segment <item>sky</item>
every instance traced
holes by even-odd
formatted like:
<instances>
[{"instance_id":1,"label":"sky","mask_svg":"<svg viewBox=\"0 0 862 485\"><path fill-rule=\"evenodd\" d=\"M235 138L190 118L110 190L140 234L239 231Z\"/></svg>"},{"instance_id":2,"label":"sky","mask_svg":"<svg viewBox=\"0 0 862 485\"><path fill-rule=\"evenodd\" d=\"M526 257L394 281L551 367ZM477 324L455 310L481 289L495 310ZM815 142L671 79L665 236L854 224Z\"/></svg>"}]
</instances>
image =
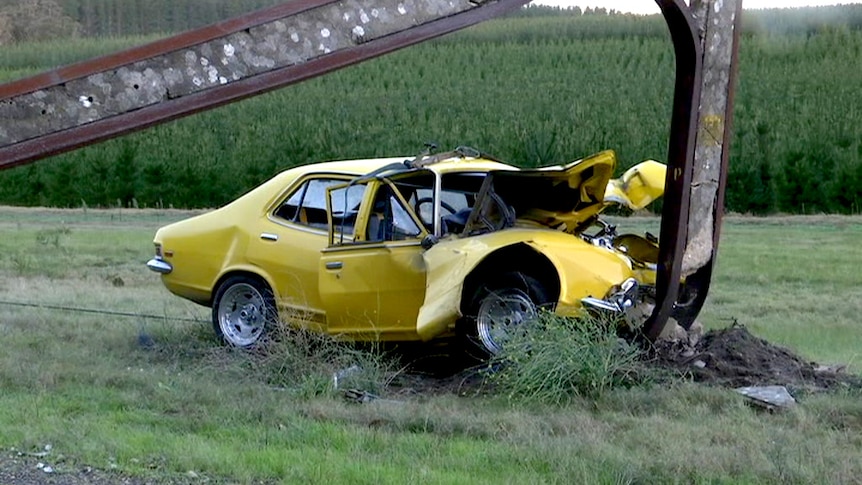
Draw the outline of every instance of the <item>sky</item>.
<instances>
[{"instance_id":1,"label":"sky","mask_svg":"<svg viewBox=\"0 0 862 485\"><path fill-rule=\"evenodd\" d=\"M659 13L659 8L654 0L534 0L533 4L550 5L564 7L580 6L581 8L592 7L601 7L620 11L644 14ZM816 6L855 3L862 3L861 1L840 0L743 0L743 8L748 9L755 9L789 7Z\"/></svg>"}]
</instances>

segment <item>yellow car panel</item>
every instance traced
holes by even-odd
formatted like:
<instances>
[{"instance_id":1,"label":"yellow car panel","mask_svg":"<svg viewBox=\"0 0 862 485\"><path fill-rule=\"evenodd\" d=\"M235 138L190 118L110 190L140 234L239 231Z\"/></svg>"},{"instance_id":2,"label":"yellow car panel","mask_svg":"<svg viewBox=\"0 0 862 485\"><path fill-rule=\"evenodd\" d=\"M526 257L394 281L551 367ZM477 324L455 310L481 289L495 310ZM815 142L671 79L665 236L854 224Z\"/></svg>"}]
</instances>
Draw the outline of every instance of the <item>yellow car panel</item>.
<instances>
[{"instance_id":1,"label":"yellow car panel","mask_svg":"<svg viewBox=\"0 0 862 485\"><path fill-rule=\"evenodd\" d=\"M643 209L652 202L663 195L666 172L666 166L653 160L647 160L629 169L618 179L611 180L607 186L604 198L607 203L618 203L634 210L639 210Z\"/></svg>"},{"instance_id":2,"label":"yellow car panel","mask_svg":"<svg viewBox=\"0 0 862 485\"><path fill-rule=\"evenodd\" d=\"M160 228L155 237L156 244L161 244L166 234L170 234L170 244L162 244L163 258L174 267L172 272L162 278L164 284L173 293L201 304L207 304L211 297L212 289L221 271L225 258L237 244L236 239L244 239L243 234L237 234L226 228L213 228L212 221L218 220L224 215L219 210L192 219ZM201 244L201 238L205 239L207 244Z\"/></svg>"},{"instance_id":3,"label":"yellow car panel","mask_svg":"<svg viewBox=\"0 0 862 485\"><path fill-rule=\"evenodd\" d=\"M556 307L557 313L568 315L580 314L582 309L581 299L587 297L602 298L612 286L635 275L627 261L614 253L602 250L580 240L573 240L572 236L563 232L544 229L529 229L513 228L476 237L443 241L426 252L424 256L428 270L428 288L417 320L417 334L426 341L446 331L448 326L461 316L461 305L464 280L479 263L494 251L520 243L528 245L548 258L559 272L561 290Z\"/></svg>"},{"instance_id":4,"label":"yellow car panel","mask_svg":"<svg viewBox=\"0 0 862 485\"><path fill-rule=\"evenodd\" d=\"M410 244L374 244L335 248L324 251L319 264L319 281L321 298L327 310L328 332L341 335L363 334L365 338L388 340L416 340L416 318L425 294L426 274L421 247L418 242Z\"/></svg>"},{"instance_id":5,"label":"yellow car panel","mask_svg":"<svg viewBox=\"0 0 862 485\"><path fill-rule=\"evenodd\" d=\"M317 322L325 322L324 307L317 287L318 273L318 263L320 252L327 247L326 231L316 230L282 221L273 224L271 219L262 219L256 231L257 237L250 238L245 259L254 270L268 281L274 292L282 297L278 303L285 315L293 315ZM226 274L239 269L240 260L235 260L221 271Z\"/></svg>"}]
</instances>

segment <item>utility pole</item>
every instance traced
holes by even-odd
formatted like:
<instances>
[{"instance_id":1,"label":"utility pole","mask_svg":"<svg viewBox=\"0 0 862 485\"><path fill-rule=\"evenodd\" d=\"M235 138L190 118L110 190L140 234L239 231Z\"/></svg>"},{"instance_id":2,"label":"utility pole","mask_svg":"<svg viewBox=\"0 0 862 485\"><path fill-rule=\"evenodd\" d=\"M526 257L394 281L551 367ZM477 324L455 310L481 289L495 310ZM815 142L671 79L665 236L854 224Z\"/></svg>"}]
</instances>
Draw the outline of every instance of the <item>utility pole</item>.
<instances>
[{"instance_id":1,"label":"utility pole","mask_svg":"<svg viewBox=\"0 0 862 485\"><path fill-rule=\"evenodd\" d=\"M736 65L741 12L741 0L693 0L691 8L700 34L704 55L698 126L691 186L691 202L689 216L687 244L682 264L682 276L689 276L712 264L720 228L716 224L723 210L724 190L729 152L729 140L731 132L733 99L735 91Z\"/></svg>"},{"instance_id":2,"label":"utility pole","mask_svg":"<svg viewBox=\"0 0 862 485\"><path fill-rule=\"evenodd\" d=\"M530 0L296 0L118 53L43 73L34 77L0 85L0 170L97 142L292 84L478 23L524 5Z\"/></svg>"},{"instance_id":3,"label":"utility pole","mask_svg":"<svg viewBox=\"0 0 862 485\"><path fill-rule=\"evenodd\" d=\"M656 309L643 329L648 339L656 340L671 317L686 329L690 327L705 302L716 258L723 208L728 162L742 9L742 0L693 0L687 14L696 35L696 50L694 62L699 63L693 81L690 132L686 147L675 147L693 160L685 166L674 166L670 159L665 199L673 203L665 205L662 219L661 260L658 289L659 297ZM673 127L670 154L674 152L675 137L681 137L682 128ZM674 289L682 277L686 280L683 292ZM680 63L679 49L676 55Z\"/></svg>"}]
</instances>

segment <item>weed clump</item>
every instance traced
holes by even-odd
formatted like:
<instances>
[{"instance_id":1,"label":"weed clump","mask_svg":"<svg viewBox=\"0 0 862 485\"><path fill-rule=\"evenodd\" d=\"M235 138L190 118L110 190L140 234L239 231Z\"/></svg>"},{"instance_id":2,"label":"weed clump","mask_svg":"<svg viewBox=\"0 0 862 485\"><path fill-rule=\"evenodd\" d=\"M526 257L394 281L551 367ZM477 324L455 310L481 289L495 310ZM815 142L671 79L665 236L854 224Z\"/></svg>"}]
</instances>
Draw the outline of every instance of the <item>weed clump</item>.
<instances>
[{"instance_id":1,"label":"weed clump","mask_svg":"<svg viewBox=\"0 0 862 485\"><path fill-rule=\"evenodd\" d=\"M249 353L247 364L259 379L276 388L283 389L301 397L321 396L354 389L378 395L384 393L395 373L394 360L382 350L378 344L370 343L366 344L342 341L333 336L302 329L289 329L282 325L276 330L274 335Z\"/></svg>"},{"instance_id":2,"label":"weed clump","mask_svg":"<svg viewBox=\"0 0 862 485\"><path fill-rule=\"evenodd\" d=\"M599 398L611 389L632 386L645 382L648 378L643 368L641 348L622 339L617 335L618 321L591 317L573 318L544 313L534 327L513 336L491 363L495 370L491 378L501 391L510 399L557 405L565 405L576 397Z\"/></svg>"},{"instance_id":3,"label":"weed clump","mask_svg":"<svg viewBox=\"0 0 862 485\"><path fill-rule=\"evenodd\" d=\"M64 225L61 227L41 230L36 233L36 239L39 244L45 246L50 246L56 249L61 249L62 245L62 238L71 234L71 229Z\"/></svg>"}]
</instances>

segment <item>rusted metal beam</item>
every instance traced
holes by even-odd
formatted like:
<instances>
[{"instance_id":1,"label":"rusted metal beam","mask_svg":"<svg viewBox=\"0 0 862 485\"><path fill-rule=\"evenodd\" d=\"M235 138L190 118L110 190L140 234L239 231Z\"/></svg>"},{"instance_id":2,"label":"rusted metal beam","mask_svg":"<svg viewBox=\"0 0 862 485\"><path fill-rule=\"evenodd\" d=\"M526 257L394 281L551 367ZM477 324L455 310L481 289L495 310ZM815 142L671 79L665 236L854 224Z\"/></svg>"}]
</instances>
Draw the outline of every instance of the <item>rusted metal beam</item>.
<instances>
[{"instance_id":1,"label":"rusted metal beam","mask_svg":"<svg viewBox=\"0 0 862 485\"><path fill-rule=\"evenodd\" d=\"M669 166L663 212L656 308L644 328L645 336L653 341L661 334L671 317L687 329L703 307L709 287L718 244L726 180L742 4L741 0L693 0L691 8L686 8L682 2L664 2L657 0L667 20L675 44L677 63L677 78L668 162ZM672 21L679 15L686 17L687 30L681 27L682 21ZM679 291L681 278L685 278L684 292Z\"/></svg>"},{"instance_id":2,"label":"rusted metal beam","mask_svg":"<svg viewBox=\"0 0 862 485\"><path fill-rule=\"evenodd\" d=\"M666 20L674 45L676 64L675 88L670 130L664 200L659 248L659 260L656 289L656 307L644 326L643 333L648 340L655 340L662 333L673 311L679 292L682 256L686 240L690 194L689 187L691 179L697 118L697 100L700 94L702 63L702 50L694 23L687 5L681 0L656 0Z\"/></svg>"},{"instance_id":3,"label":"rusted metal beam","mask_svg":"<svg viewBox=\"0 0 862 485\"><path fill-rule=\"evenodd\" d=\"M704 52L704 69L703 86L699 104L699 118L692 181L686 246L682 259L682 275L686 281L684 294L679 297L674 310L674 319L685 328L689 328L705 303L717 255L724 204L737 73L739 40L741 30L742 0L713 1L693 0L692 11L697 23Z\"/></svg>"},{"instance_id":4,"label":"rusted metal beam","mask_svg":"<svg viewBox=\"0 0 862 485\"><path fill-rule=\"evenodd\" d=\"M0 86L0 170L259 94L356 63L478 23L524 5L529 0L299 0L115 54Z\"/></svg>"}]
</instances>

